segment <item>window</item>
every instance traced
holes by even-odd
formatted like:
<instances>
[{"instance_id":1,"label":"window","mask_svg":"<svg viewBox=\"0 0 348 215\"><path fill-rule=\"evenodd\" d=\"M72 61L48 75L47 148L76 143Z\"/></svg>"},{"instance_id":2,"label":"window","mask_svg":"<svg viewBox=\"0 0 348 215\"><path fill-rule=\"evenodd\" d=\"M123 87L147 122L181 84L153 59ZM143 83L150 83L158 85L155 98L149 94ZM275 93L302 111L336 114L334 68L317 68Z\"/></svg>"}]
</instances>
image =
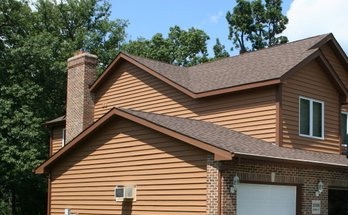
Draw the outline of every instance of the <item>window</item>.
<instances>
[{"instance_id":1,"label":"window","mask_svg":"<svg viewBox=\"0 0 348 215\"><path fill-rule=\"evenodd\" d=\"M299 99L299 132L300 136L304 136L316 138L321 138L321 140L324 136L324 102L312 99L301 97Z\"/></svg>"},{"instance_id":2,"label":"window","mask_svg":"<svg viewBox=\"0 0 348 215\"><path fill-rule=\"evenodd\" d=\"M341 129L342 145L345 147L347 147L348 139L348 125L347 127L348 121L348 114L347 112L343 112L342 114L341 112Z\"/></svg>"},{"instance_id":3,"label":"window","mask_svg":"<svg viewBox=\"0 0 348 215\"><path fill-rule=\"evenodd\" d=\"M64 129L66 128L62 129L62 147L66 146L65 145L66 133L66 129Z\"/></svg>"}]
</instances>

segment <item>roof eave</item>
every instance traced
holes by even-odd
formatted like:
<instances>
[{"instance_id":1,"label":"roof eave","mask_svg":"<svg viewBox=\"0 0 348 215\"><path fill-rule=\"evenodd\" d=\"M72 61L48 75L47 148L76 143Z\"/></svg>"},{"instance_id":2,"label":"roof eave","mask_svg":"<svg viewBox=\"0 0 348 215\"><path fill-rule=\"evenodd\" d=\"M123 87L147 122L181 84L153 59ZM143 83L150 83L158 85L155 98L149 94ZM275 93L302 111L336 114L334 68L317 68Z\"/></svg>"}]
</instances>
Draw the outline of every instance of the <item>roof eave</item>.
<instances>
[{"instance_id":1,"label":"roof eave","mask_svg":"<svg viewBox=\"0 0 348 215\"><path fill-rule=\"evenodd\" d=\"M279 157L275 157L263 155L250 154L246 153L242 153L236 152L235 154L234 152L234 157L244 158L249 159L254 159L268 161L273 161L290 164L296 164L313 166L322 167L330 167L347 169L348 167L348 163L346 164L337 163L327 162L316 161L312 160L298 159L289 158Z\"/></svg>"},{"instance_id":2,"label":"roof eave","mask_svg":"<svg viewBox=\"0 0 348 215\"><path fill-rule=\"evenodd\" d=\"M65 120L61 120L61 121L52 122L44 123L43 125L48 128L59 126L65 126L66 123Z\"/></svg>"},{"instance_id":3,"label":"roof eave","mask_svg":"<svg viewBox=\"0 0 348 215\"><path fill-rule=\"evenodd\" d=\"M211 96L224 94L229 93L246 90L257 88L270 86L280 84L281 82L281 80L277 78L275 79L265 80L263 81L246 84L236 86L225 88L209 91L205 92L201 92L196 94L195 98L200 98L207 97Z\"/></svg>"},{"instance_id":4,"label":"roof eave","mask_svg":"<svg viewBox=\"0 0 348 215\"><path fill-rule=\"evenodd\" d=\"M52 120L44 122L45 123L41 124L47 128L49 128L59 126L65 126L66 121L65 116L65 115L58 117Z\"/></svg>"}]
</instances>

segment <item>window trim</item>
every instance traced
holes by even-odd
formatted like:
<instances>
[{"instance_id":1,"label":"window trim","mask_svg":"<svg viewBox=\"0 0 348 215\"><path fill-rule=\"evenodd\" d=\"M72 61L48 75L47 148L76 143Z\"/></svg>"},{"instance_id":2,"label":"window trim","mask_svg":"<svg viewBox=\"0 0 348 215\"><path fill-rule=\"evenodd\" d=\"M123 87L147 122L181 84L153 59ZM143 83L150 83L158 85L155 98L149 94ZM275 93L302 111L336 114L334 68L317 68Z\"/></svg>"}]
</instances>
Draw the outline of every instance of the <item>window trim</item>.
<instances>
[{"instance_id":1,"label":"window trim","mask_svg":"<svg viewBox=\"0 0 348 215\"><path fill-rule=\"evenodd\" d=\"M342 114L346 115L346 134L348 134L348 112L344 111L341 111L341 115ZM342 137L343 134L341 134L341 140L342 138L341 142L341 146L343 146L347 147L348 144L344 144L343 140L344 142L344 139Z\"/></svg>"},{"instance_id":2,"label":"window trim","mask_svg":"<svg viewBox=\"0 0 348 215\"><path fill-rule=\"evenodd\" d=\"M66 130L64 127L62 130L62 142L61 147L64 147L66 144Z\"/></svg>"},{"instance_id":3,"label":"window trim","mask_svg":"<svg viewBox=\"0 0 348 215\"><path fill-rule=\"evenodd\" d=\"M299 125L298 130L299 136L304 137L312 138L317 139L324 140L325 135L325 131L324 112L325 108L324 106L324 102L319 100L302 96L299 96L299 110L299 115L298 119L299 121ZM305 134L301 134L301 99L308 100L309 102L309 135ZM321 127L322 133L320 137L316 136L313 135L313 102L320 103L322 108L321 115Z\"/></svg>"}]
</instances>

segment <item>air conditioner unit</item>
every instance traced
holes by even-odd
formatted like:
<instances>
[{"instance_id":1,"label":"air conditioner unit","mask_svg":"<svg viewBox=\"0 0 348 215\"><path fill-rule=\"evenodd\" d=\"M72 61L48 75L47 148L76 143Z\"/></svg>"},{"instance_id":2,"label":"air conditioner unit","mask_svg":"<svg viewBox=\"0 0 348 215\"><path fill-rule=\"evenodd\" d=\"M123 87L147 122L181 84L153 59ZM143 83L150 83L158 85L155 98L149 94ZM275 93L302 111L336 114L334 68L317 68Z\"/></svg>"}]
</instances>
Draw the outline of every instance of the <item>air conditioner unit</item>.
<instances>
[{"instance_id":1,"label":"air conditioner unit","mask_svg":"<svg viewBox=\"0 0 348 215\"><path fill-rule=\"evenodd\" d=\"M129 200L135 201L136 191L136 186L132 185L117 185L115 188L115 200L118 201L122 201Z\"/></svg>"},{"instance_id":2,"label":"air conditioner unit","mask_svg":"<svg viewBox=\"0 0 348 215\"><path fill-rule=\"evenodd\" d=\"M64 215L71 215L71 209L67 208L65 208L64 211Z\"/></svg>"}]
</instances>

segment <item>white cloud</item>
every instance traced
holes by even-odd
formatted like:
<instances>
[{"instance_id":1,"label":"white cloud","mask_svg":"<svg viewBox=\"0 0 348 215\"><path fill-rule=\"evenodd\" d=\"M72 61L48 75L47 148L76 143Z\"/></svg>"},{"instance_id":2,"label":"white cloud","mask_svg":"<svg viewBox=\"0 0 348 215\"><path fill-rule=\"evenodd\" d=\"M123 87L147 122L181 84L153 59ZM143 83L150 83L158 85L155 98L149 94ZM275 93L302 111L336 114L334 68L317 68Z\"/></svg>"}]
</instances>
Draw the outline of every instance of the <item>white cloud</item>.
<instances>
[{"instance_id":1,"label":"white cloud","mask_svg":"<svg viewBox=\"0 0 348 215\"><path fill-rule=\"evenodd\" d=\"M287 13L289 21L287 28L284 33L289 39L291 41L304 38L321 34L329 33L333 33L335 37L347 54L348 54L348 0L293 0Z\"/></svg>"},{"instance_id":2,"label":"white cloud","mask_svg":"<svg viewBox=\"0 0 348 215\"><path fill-rule=\"evenodd\" d=\"M223 16L223 12L222 11L218 12L218 13L214 15L210 15L209 18L210 23L214 23L214 24L218 23L222 16Z\"/></svg>"}]
</instances>

